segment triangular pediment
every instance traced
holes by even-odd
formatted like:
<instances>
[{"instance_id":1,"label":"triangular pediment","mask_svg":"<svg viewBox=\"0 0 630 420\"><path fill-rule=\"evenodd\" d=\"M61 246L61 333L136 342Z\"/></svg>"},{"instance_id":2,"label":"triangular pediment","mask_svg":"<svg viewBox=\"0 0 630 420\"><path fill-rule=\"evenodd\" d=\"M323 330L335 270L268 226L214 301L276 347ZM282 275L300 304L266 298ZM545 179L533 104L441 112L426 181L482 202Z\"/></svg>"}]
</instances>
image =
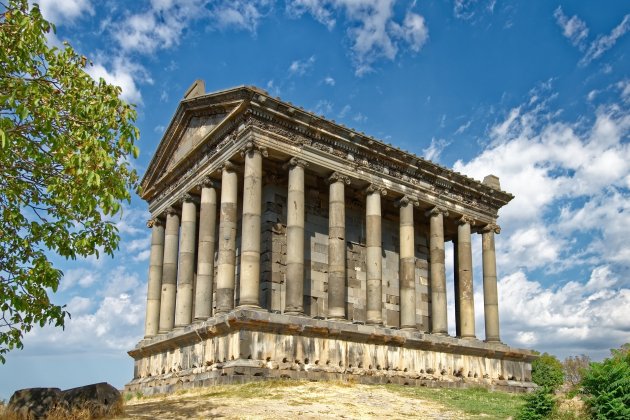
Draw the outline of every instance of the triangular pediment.
<instances>
[{"instance_id":1,"label":"triangular pediment","mask_svg":"<svg viewBox=\"0 0 630 420\"><path fill-rule=\"evenodd\" d=\"M220 131L246 109L248 98L251 94L248 90L241 88L210 95L190 95L181 102L171 122L166 130L142 180L143 197L151 196L161 182L167 178L169 173L176 173L181 167L190 163L191 156L195 154L207 144L217 140L216 133Z\"/></svg>"},{"instance_id":2,"label":"triangular pediment","mask_svg":"<svg viewBox=\"0 0 630 420\"><path fill-rule=\"evenodd\" d=\"M187 125L183 131L178 143L173 150L169 159L165 166L165 171L170 171L189 154L203 143L207 137L229 114L228 112L209 115L201 115L191 117Z\"/></svg>"}]
</instances>

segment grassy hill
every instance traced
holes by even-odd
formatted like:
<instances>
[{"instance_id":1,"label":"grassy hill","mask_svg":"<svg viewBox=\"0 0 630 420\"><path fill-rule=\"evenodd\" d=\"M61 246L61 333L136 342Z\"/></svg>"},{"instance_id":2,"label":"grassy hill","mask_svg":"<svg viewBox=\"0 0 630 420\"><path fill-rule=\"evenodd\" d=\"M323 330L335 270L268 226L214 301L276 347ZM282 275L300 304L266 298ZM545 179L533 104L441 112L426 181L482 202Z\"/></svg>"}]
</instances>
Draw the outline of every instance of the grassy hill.
<instances>
[{"instance_id":1,"label":"grassy hill","mask_svg":"<svg viewBox=\"0 0 630 420\"><path fill-rule=\"evenodd\" d=\"M503 419L514 418L523 404L523 395L494 392L483 389L446 389L402 386L398 385L367 385L339 382L311 382L282 380L219 386L182 391L169 395L145 397L140 394L126 394L125 413L117 419L161 418L184 419L223 417L235 419L240 418L273 419L296 418L312 419L331 418L361 419L372 418L469 419ZM579 411L582 404L558 397L562 400L560 409L554 419L574 419L581 418Z\"/></svg>"}]
</instances>

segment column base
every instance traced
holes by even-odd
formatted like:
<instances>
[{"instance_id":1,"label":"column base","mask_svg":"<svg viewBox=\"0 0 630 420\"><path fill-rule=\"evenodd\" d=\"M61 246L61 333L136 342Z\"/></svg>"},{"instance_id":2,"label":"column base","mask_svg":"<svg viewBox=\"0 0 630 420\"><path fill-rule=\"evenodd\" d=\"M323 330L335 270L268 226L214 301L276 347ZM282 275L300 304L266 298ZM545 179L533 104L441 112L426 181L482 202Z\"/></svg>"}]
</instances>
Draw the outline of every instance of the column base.
<instances>
[{"instance_id":1,"label":"column base","mask_svg":"<svg viewBox=\"0 0 630 420\"><path fill-rule=\"evenodd\" d=\"M440 331L438 332L431 332L430 334L438 336L448 336L450 335L446 332Z\"/></svg>"},{"instance_id":2,"label":"column base","mask_svg":"<svg viewBox=\"0 0 630 420\"><path fill-rule=\"evenodd\" d=\"M304 312L299 310L293 310L289 311L285 311L284 313L285 315L298 316L306 316Z\"/></svg>"},{"instance_id":3,"label":"column base","mask_svg":"<svg viewBox=\"0 0 630 420\"><path fill-rule=\"evenodd\" d=\"M383 321L378 319L374 320L367 320L366 323L368 325L382 326L383 325Z\"/></svg>"},{"instance_id":4,"label":"column base","mask_svg":"<svg viewBox=\"0 0 630 420\"><path fill-rule=\"evenodd\" d=\"M350 323L352 322L344 317L338 317L330 316L326 318L326 320L340 322Z\"/></svg>"},{"instance_id":5,"label":"column base","mask_svg":"<svg viewBox=\"0 0 630 420\"><path fill-rule=\"evenodd\" d=\"M470 335L466 336L462 336L458 337L459 339L468 340L475 340L478 338L474 335Z\"/></svg>"},{"instance_id":6,"label":"column base","mask_svg":"<svg viewBox=\"0 0 630 420\"><path fill-rule=\"evenodd\" d=\"M407 331L417 331L417 327L413 326L402 326L401 325L400 330Z\"/></svg>"},{"instance_id":7,"label":"column base","mask_svg":"<svg viewBox=\"0 0 630 420\"><path fill-rule=\"evenodd\" d=\"M487 337L484 341L484 342L491 343L502 343L499 337Z\"/></svg>"}]
</instances>

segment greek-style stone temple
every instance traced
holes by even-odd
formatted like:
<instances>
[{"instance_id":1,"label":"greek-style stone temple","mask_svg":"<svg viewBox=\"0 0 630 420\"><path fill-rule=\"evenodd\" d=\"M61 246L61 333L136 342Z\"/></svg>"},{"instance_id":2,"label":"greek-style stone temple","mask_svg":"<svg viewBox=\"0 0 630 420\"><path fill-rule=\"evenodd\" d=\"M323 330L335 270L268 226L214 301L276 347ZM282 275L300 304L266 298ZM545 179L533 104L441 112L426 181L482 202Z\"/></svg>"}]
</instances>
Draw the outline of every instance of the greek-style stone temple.
<instances>
[{"instance_id":1,"label":"greek-style stone temple","mask_svg":"<svg viewBox=\"0 0 630 420\"><path fill-rule=\"evenodd\" d=\"M345 379L368 382L436 386L486 386L514 390L530 389L532 352L507 346L501 342L494 236L501 230L496 223L498 210L514 197L500 189L499 178L489 174L482 183L287 103L255 87L242 87L206 94L202 80L191 85L170 123L142 181L142 194L152 215L148 225L152 232L145 329L145 336L129 354L135 359L134 378L125 388L149 393L167 392L177 388L266 378ZM472 235L482 236L483 308L474 306ZM447 295L454 297L456 336L447 335ZM447 279L445 268L445 244L450 241L454 249L454 278ZM475 329L475 314L484 316L485 331Z\"/></svg>"}]
</instances>

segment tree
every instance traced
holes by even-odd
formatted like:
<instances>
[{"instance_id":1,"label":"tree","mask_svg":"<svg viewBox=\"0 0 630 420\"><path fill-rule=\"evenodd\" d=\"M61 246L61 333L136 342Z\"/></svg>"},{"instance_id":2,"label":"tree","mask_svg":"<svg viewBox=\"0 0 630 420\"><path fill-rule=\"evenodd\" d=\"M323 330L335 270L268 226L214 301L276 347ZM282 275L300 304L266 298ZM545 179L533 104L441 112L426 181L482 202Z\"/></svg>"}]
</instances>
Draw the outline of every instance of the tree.
<instances>
[{"instance_id":1,"label":"tree","mask_svg":"<svg viewBox=\"0 0 630 420\"><path fill-rule=\"evenodd\" d=\"M533 382L542 387L547 387L551 393L562 385L564 381L564 376L562 363L558 360L556 356L547 353L543 353L540 357L532 362L532 378Z\"/></svg>"},{"instance_id":2,"label":"tree","mask_svg":"<svg viewBox=\"0 0 630 420\"><path fill-rule=\"evenodd\" d=\"M136 116L135 108L119 99L121 88L109 85L103 80L96 82L84 70L89 63L66 43L62 49L48 46L45 35L56 28L43 18L37 5L29 6L27 0L0 0L0 329L0 362L5 362L5 353L14 348L23 348L23 335L37 325L53 324L62 327L68 314L65 307L52 303L48 294L56 292L62 273L50 260L55 256L72 259L94 255L99 256L99 250L112 256L120 239L112 218L121 211L121 202L130 200L130 190L138 186L137 176L128 159L139 154L135 144L139 135L134 123Z\"/></svg>"},{"instance_id":3,"label":"tree","mask_svg":"<svg viewBox=\"0 0 630 420\"><path fill-rule=\"evenodd\" d=\"M608 358L601 362L592 362L589 369L585 372L581 383L583 392L586 396L585 401L590 411L592 418L599 419L630 419L630 345L626 344L620 349L612 351L612 357Z\"/></svg>"},{"instance_id":4,"label":"tree","mask_svg":"<svg viewBox=\"0 0 630 420\"><path fill-rule=\"evenodd\" d=\"M563 369L565 377L566 382L573 388L577 387L581 381L583 375L586 369L588 369L591 360L589 356L585 355L581 355L577 356L573 356L567 357L563 363Z\"/></svg>"}]
</instances>

